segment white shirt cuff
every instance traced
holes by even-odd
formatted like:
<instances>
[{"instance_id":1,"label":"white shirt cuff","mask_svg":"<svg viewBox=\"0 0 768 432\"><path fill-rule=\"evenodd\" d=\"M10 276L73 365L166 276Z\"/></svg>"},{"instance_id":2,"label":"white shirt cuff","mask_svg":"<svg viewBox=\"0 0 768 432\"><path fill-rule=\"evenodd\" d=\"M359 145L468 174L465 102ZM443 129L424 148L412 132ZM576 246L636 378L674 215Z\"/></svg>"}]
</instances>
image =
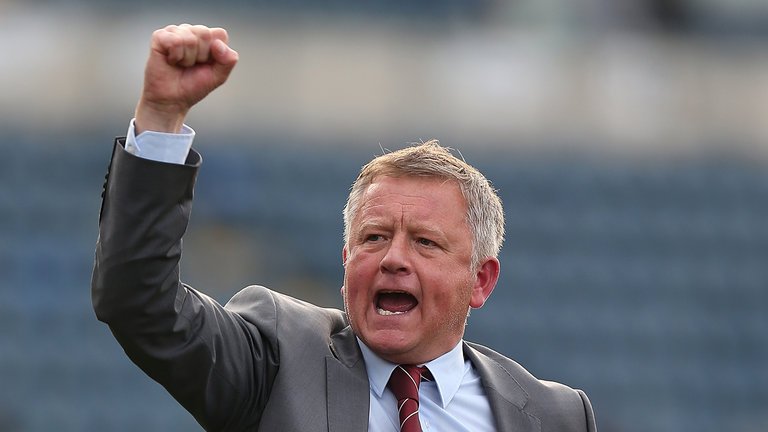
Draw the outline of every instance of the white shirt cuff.
<instances>
[{"instance_id":1,"label":"white shirt cuff","mask_svg":"<svg viewBox=\"0 0 768 432\"><path fill-rule=\"evenodd\" d=\"M143 158L163 162L179 164L184 164L191 147L195 135L195 131L187 125L183 125L181 132L177 134L151 131L144 131L137 136L135 134L135 119L132 119L130 123L126 137L125 149L130 153Z\"/></svg>"}]
</instances>

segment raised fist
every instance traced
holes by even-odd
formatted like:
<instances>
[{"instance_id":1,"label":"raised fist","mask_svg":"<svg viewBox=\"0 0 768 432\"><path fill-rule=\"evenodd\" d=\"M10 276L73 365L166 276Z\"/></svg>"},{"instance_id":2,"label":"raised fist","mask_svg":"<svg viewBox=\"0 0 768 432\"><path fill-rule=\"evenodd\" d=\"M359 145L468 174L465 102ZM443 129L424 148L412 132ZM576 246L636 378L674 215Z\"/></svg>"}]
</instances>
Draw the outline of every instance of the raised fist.
<instances>
[{"instance_id":1,"label":"raised fist","mask_svg":"<svg viewBox=\"0 0 768 432\"><path fill-rule=\"evenodd\" d=\"M155 31L152 36L150 54L146 65L143 89L136 111L136 133L146 130L175 133L179 131L190 108L226 81L238 60L238 53L228 46L228 35L224 28L211 28L200 25L181 24L183 25L171 25Z\"/></svg>"}]
</instances>

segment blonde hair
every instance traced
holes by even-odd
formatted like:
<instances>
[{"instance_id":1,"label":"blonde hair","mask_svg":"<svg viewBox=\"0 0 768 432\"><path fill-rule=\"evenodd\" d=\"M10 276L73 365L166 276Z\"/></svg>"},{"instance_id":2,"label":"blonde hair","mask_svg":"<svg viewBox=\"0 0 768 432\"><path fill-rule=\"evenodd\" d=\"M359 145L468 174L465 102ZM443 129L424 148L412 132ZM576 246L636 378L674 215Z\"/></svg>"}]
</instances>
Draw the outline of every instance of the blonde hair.
<instances>
[{"instance_id":1,"label":"blonde hair","mask_svg":"<svg viewBox=\"0 0 768 432\"><path fill-rule=\"evenodd\" d=\"M360 201L367 187L379 176L404 177L433 177L457 182L467 205L466 220L473 237L472 265L474 269L484 257L498 257L504 238L504 214L501 201L492 185L478 170L452 154L449 148L441 146L437 140L431 140L396 151L382 154L363 166L350 191L348 199L343 211L344 225L344 244L349 246L351 224L355 219L361 203Z\"/></svg>"}]
</instances>

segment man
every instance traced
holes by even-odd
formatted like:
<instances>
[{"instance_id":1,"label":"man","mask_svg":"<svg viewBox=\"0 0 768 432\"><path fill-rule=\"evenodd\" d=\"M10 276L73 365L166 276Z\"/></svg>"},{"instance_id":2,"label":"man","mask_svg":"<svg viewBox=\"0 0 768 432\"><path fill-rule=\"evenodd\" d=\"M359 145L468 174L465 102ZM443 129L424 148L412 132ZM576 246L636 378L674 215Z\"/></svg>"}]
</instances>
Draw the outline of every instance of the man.
<instances>
[{"instance_id":1,"label":"man","mask_svg":"<svg viewBox=\"0 0 768 432\"><path fill-rule=\"evenodd\" d=\"M475 431L596 431L593 413L586 394L560 384L537 380L515 362L487 348L461 340L469 309L481 307L494 289L500 271L498 256L504 233L502 204L483 175L433 141L380 156L365 166L355 182L344 210L344 311L321 308L257 286L245 288L224 307L178 280L181 240L188 223L194 182L202 158L191 147L192 133L183 121L190 108L226 81L238 59L223 29L184 25L167 27L153 33L142 94L126 140L117 139L105 188L92 286L96 315L108 325L131 359L163 386L208 430L237 431Z\"/></svg>"}]
</instances>

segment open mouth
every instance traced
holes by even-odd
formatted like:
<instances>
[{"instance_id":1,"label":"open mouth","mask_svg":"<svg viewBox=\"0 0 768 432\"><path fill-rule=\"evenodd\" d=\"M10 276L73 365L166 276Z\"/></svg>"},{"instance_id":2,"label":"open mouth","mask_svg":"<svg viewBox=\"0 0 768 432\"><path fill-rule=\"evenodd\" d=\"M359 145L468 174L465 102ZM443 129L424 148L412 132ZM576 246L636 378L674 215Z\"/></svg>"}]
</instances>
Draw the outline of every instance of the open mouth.
<instances>
[{"instance_id":1,"label":"open mouth","mask_svg":"<svg viewBox=\"0 0 768 432\"><path fill-rule=\"evenodd\" d=\"M382 292L377 294L375 302L376 310L379 315L398 315L407 313L418 305L417 299L412 295L405 292L398 291L396 292Z\"/></svg>"}]
</instances>

